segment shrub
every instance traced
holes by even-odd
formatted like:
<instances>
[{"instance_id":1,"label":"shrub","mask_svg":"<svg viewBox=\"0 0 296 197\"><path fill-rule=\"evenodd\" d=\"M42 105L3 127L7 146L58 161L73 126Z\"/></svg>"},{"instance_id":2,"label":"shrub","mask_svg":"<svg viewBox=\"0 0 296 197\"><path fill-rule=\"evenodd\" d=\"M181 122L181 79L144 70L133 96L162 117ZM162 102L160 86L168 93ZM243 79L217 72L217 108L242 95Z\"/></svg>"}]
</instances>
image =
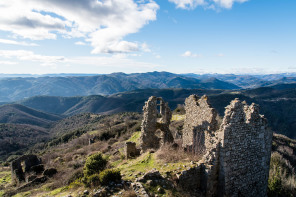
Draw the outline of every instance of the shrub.
<instances>
[{"instance_id":1,"label":"shrub","mask_svg":"<svg viewBox=\"0 0 296 197\"><path fill-rule=\"evenodd\" d=\"M87 158L83 169L84 175L85 176L89 176L94 174L98 174L101 171L105 169L107 163L107 159L103 157L101 153L97 153L92 155Z\"/></svg>"},{"instance_id":2,"label":"shrub","mask_svg":"<svg viewBox=\"0 0 296 197\"><path fill-rule=\"evenodd\" d=\"M91 186L94 187L99 186L100 182L100 178L98 174L94 174L88 177L87 178L86 182L86 186L91 187Z\"/></svg>"},{"instance_id":3,"label":"shrub","mask_svg":"<svg viewBox=\"0 0 296 197\"><path fill-rule=\"evenodd\" d=\"M121 179L121 175L119 170L113 169L107 169L103 171L99 174L99 178L102 185L106 185L111 182L119 182Z\"/></svg>"},{"instance_id":4,"label":"shrub","mask_svg":"<svg viewBox=\"0 0 296 197\"><path fill-rule=\"evenodd\" d=\"M295 191L296 186L295 175L292 171L291 173L290 170L285 160L281 154L277 152L273 153L272 152L271 158L269 175L268 186L268 196L273 197L273 196L277 197L286 196L295 196L296 194L296 189Z\"/></svg>"},{"instance_id":5,"label":"shrub","mask_svg":"<svg viewBox=\"0 0 296 197\"><path fill-rule=\"evenodd\" d=\"M79 180L83 177L83 173L82 169L77 169L79 170L75 170L72 175L68 178L67 183L67 184L71 184L73 182L77 180Z\"/></svg>"},{"instance_id":6,"label":"shrub","mask_svg":"<svg viewBox=\"0 0 296 197\"><path fill-rule=\"evenodd\" d=\"M282 193L282 183L281 178L278 171L273 176L269 178L268 182L268 186L269 192L268 190L269 196L277 196L277 195Z\"/></svg>"}]
</instances>

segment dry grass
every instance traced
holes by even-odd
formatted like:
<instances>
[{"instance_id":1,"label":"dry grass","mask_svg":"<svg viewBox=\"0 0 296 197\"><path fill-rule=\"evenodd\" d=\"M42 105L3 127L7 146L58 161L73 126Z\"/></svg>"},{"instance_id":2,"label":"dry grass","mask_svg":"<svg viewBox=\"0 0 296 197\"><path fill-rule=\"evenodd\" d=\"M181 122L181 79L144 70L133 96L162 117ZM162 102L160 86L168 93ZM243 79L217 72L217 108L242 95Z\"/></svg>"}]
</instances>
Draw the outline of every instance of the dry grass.
<instances>
[{"instance_id":1,"label":"dry grass","mask_svg":"<svg viewBox=\"0 0 296 197\"><path fill-rule=\"evenodd\" d=\"M137 197L137 196L134 190L129 190L125 191L122 195L124 197Z\"/></svg>"},{"instance_id":2,"label":"dry grass","mask_svg":"<svg viewBox=\"0 0 296 197\"><path fill-rule=\"evenodd\" d=\"M284 195L289 196L295 196L296 194L296 177L293 171L289 167L287 160L283 158L283 157L280 153L276 152L273 152L271 158L271 162L269 174L269 182L273 182L272 180L278 179L276 180L280 181L278 183L278 187L273 187L269 184L269 189L274 189L273 194L280 195L280 196Z\"/></svg>"},{"instance_id":3,"label":"dry grass","mask_svg":"<svg viewBox=\"0 0 296 197\"><path fill-rule=\"evenodd\" d=\"M156 153L157 160L158 159L159 159L169 163L176 163L184 161L199 161L201 157L202 156L196 155L192 154L194 153L185 152L181 145L181 142L177 142L179 143L175 143L179 146L177 147L175 147L171 144L166 144L161 147Z\"/></svg>"}]
</instances>

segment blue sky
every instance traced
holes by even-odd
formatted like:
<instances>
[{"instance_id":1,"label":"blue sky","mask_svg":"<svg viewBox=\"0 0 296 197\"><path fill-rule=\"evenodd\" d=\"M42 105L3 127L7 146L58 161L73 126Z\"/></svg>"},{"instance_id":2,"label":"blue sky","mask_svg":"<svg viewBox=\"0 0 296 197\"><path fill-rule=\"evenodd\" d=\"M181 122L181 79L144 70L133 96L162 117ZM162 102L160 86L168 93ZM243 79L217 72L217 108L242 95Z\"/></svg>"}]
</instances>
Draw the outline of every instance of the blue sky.
<instances>
[{"instance_id":1,"label":"blue sky","mask_svg":"<svg viewBox=\"0 0 296 197\"><path fill-rule=\"evenodd\" d=\"M103 73L122 72L131 73L135 72L164 71L179 73L227 73L246 74L296 72L296 0L290 0L128 0L14 0L2 0L0 4L0 73L30 73L34 74L55 73Z\"/></svg>"}]
</instances>

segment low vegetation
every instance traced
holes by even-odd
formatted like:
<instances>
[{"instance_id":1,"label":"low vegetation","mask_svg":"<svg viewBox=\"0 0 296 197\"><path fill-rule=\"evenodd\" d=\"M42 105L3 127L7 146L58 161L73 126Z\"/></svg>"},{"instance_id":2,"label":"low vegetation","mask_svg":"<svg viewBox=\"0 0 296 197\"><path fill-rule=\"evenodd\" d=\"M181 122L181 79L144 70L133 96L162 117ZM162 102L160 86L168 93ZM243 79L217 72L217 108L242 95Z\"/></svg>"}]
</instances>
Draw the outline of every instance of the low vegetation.
<instances>
[{"instance_id":1,"label":"low vegetation","mask_svg":"<svg viewBox=\"0 0 296 197\"><path fill-rule=\"evenodd\" d=\"M77 196L81 195L85 189L92 191L93 189L102 187L111 182L117 182L121 180L134 180L140 177L145 173L155 168L161 173L163 177L169 176L168 172L175 172L184 170L189 167L194 166L199 157L190 154L184 153L180 143L170 146L166 145L157 151L149 151L134 159L126 159L124 156L124 145L126 141L136 142L139 146L141 116L136 113L120 113L122 114L108 115L85 114L80 116L76 116L72 121L70 118L61 121L55 131L61 130L64 132L55 132L55 139L64 139L64 134L74 133L78 130L84 130L80 135L73 135L66 140L62 140L58 143L53 145L45 144L29 152L38 152L47 167L55 167L59 173L43 185L39 187L31 188L18 194L18 196L64 196L68 195ZM280 135L275 135L273 141L273 153L271 161L269 184L269 196L295 196L295 169L296 163L295 159L296 145L295 141ZM168 188L163 188L159 185L153 185L143 184L148 192L162 196L182 196L186 195ZM10 169L7 167L0 168L0 196L9 190ZM180 135L182 130L183 120L175 119L171 124ZM134 191L127 191L121 194L124 196L135 196ZM87 124L80 124L79 121L88 123ZM94 140L90 143L89 138ZM70 128L72 123L73 129Z\"/></svg>"},{"instance_id":2,"label":"low vegetation","mask_svg":"<svg viewBox=\"0 0 296 197\"><path fill-rule=\"evenodd\" d=\"M296 141L288 138L282 135L275 134L274 136L272 148L273 150L271 157L268 185L269 192L269 196L277 196L281 197L288 196L296 196L296 176L295 172L296 168L295 164L296 164L295 152L296 148Z\"/></svg>"}]
</instances>

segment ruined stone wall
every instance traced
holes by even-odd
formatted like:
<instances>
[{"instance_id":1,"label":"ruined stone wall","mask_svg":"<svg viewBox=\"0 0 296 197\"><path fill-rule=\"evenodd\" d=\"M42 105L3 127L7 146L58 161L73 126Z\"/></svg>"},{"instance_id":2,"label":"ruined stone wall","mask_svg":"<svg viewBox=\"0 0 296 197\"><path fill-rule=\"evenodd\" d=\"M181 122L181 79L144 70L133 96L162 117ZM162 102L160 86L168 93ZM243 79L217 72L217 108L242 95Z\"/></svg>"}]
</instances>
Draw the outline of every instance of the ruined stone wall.
<instances>
[{"instance_id":1,"label":"ruined stone wall","mask_svg":"<svg viewBox=\"0 0 296 197\"><path fill-rule=\"evenodd\" d=\"M136 148L136 143L134 142L126 142L125 145L125 154L127 159L132 158L134 158L140 155L140 150Z\"/></svg>"},{"instance_id":2,"label":"ruined stone wall","mask_svg":"<svg viewBox=\"0 0 296 197\"><path fill-rule=\"evenodd\" d=\"M183 129L183 144L182 146L197 154L201 154L205 153L207 149L208 143L210 143L211 139L214 135L218 127L217 119L217 114L216 109L212 108L208 100L207 96L203 96L199 99L197 95L190 95L185 101L185 108L186 112L184 124Z\"/></svg>"},{"instance_id":3,"label":"ruined stone wall","mask_svg":"<svg viewBox=\"0 0 296 197\"><path fill-rule=\"evenodd\" d=\"M148 149L158 149L162 144L167 143L172 143L174 140L172 135L169 129L170 122L172 115L171 111L168 105L168 103L165 103L162 98L158 98L153 96L148 99L148 100L143 108L143 119L141 127L141 129L140 146L142 151L146 151ZM156 134L157 130L158 132L159 130L160 134L158 137ZM160 112L159 114L157 108L157 107L159 106Z\"/></svg>"},{"instance_id":4,"label":"ruined stone wall","mask_svg":"<svg viewBox=\"0 0 296 197\"><path fill-rule=\"evenodd\" d=\"M32 172L32 167L37 166L41 164L41 159L40 159L35 155L24 155L19 158L15 160L11 163L11 173L12 183L18 185L20 182L25 181L26 177L31 170ZM23 162L23 167L22 165ZM24 167L24 171L23 169Z\"/></svg>"},{"instance_id":5,"label":"ruined stone wall","mask_svg":"<svg viewBox=\"0 0 296 197\"><path fill-rule=\"evenodd\" d=\"M271 131L267 129L267 121L263 116L259 114L259 107L255 104L248 106L247 104L236 99L231 102L230 105L226 107L225 115L221 127L222 136L220 156L219 160L220 164L219 180L220 188L220 193L223 193L227 196L266 196L271 151L272 133Z\"/></svg>"},{"instance_id":6,"label":"ruined stone wall","mask_svg":"<svg viewBox=\"0 0 296 197\"><path fill-rule=\"evenodd\" d=\"M143 109L143 119L141 127L141 131L140 144L142 150L145 151L150 148L158 148L159 146L159 140L155 134L156 129L157 129L156 125L157 121L157 98L153 96L146 101L144 106Z\"/></svg>"},{"instance_id":7,"label":"ruined stone wall","mask_svg":"<svg viewBox=\"0 0 296 197\"><path fill-rule=\"evenodd\" d=\"M200 192L204 193L206 192L207 184L207 178L205 170L205 166L202 164L201 164L194 167L184 170L177 174L178 182L178 186L184 190L185 191L190 192L190 191L195 193L199 191Z\"/></svg>"},{"instance_id":8,"label":"ruined stone wall","mask_svg":"<svg viewBox=\"0 0 296 197\"><path fill-rule=\"evenodd\" d=\"M272 131L267 128L267 122L263 115L259 115L259 106L255 104L249 105L236 99L231 102L226 108L224 118L218 130L217 112L209 104L208 98L204 96L199 99L196 95L192 95L186 99L185 104L186 115L183 130L183 147L197 154L202 155L202 158L197 166L186 170L178 174L179 186L185 190L198 191L207 196L257 196L262 197L267 195L267 186L271 153ZM166 132L169 133L169 126L171 118L171 112L167 104L160 98L150 97L144 107L144 118L142 123L141 146L144 151L150 148L158 148L162 141L170 139L170 136L165 136ZM155 135L156 130L162 130L162 136L160 137ZM158 117L157 107L160 100L160 111L161 117Z\"/></svg>"}]
</instances>

